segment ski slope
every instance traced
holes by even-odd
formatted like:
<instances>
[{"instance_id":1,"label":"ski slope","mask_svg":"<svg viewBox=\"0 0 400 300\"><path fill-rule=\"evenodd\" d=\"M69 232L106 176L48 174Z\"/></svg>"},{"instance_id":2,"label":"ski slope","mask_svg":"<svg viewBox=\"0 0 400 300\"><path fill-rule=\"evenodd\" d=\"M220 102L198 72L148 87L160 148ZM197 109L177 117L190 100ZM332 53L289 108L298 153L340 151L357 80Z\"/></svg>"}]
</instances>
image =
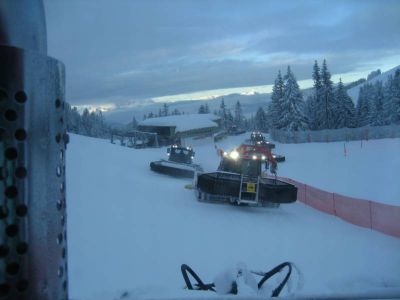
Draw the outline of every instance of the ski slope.
<instances>
[{"instance_id":1,"label":"ski slope","mask_svg":"<svg viewBox=\"0 0 400 300\"><path fill-rule=\"evenodd\" d=\"M296 288L295 281L291 291L285 290L282 295L323 295L396 291L400 292L400 240L363 228L351 225L337 218L319 212L300 203L284 205L277 209L250 208L200 203L196 201L193 191L183 187L191 180L178 179L150 172L149 161L165 158L165 148L136 150L111 144L107 141L72 135L67 156L68 232L68 243L70 299L95 300L118 299L126 290L129 294L124 299L155 297L165 298L210 296L210 294L183 290L183 280L180 273L180 264L187 263L206 281L210 282L219 271L243 261L250 269L267 270L284 261L293 261L302 272L302 284ZM308 145L278 145L275 152L287 155L287 162L280 167L280 174L299 176L315 169L295 170L304 166L296 162L295 155L311 152ZM213 145L205 140L193 141L196 153L196 162L201 163L206 170L214 170L219 162ZM228 149L240 143L246 136L237 136L222 141L218 146ZM338 163L335 159L327 159L314 177L329 171L329 167ZM380 162L389 170L393 165L391 159L384 159ZM363 172L362 177L368 178L369 174Z\"/></svg>"}]
</instances>

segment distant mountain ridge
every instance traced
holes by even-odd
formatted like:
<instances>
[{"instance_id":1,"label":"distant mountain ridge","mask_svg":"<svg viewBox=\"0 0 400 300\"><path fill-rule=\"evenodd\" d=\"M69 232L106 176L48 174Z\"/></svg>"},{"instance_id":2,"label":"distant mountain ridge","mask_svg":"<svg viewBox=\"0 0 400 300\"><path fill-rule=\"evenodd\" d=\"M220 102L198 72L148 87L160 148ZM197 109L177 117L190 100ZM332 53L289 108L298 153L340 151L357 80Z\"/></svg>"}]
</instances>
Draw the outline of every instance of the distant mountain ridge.
<instances>
[{"instance_id":1,"label":"distant mountain ridge","mask_svg":"<svg viewBox=\"0 0 400 300\"><path fill-rule=\"evenodd\" d=\"M176 109L185 113L197 113L201 104L208 104L211 113L218 110L222 99L224 99L227 108L234 112L234 106L237 101L241 102L243 112L246 117L256 113L256 110L260 107L266 108L271 99L271 93L255 93L250 95L242 94L232 94L221 96L206 100L186 100L168 103L169 110L172 111ZM149 100L146 105L134 105L136 106L126 108L122 107L104 113L104 115L108 121L114 125L121 124L126 124L132 121L133 115L139 121L143 119L143 116L151 112L156 113L157 114L163 103L157 103ZM373 83L379 80L385 83L390 75L394 74L396 69L400 69L400 65L399 65L369 80L361 79L347 85L352 87L347 91L354 103L357 103L358 95L360 87L367 83ZM302 89L304 101L312 92L312 88Z\"/></svg>"}]
</instances>

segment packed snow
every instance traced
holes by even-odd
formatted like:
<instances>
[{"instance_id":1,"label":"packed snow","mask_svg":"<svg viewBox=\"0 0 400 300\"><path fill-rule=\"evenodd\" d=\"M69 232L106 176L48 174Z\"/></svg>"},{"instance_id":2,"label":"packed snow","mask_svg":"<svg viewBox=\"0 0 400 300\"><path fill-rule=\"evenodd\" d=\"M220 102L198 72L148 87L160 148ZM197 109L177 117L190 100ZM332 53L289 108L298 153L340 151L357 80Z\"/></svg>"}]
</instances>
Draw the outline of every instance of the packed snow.
<instances>
[{"instance_id":1,"label":"packed snow","mask_svg":"<svg viewBox=\"0 0 400 300\"><path fill-rule=\"evenodd\" d=\"M183 115L174 115L163 117L154 118L150 118L140 122L139 125L148 126L175 126L175 133L183 132L195 129L200 129L205 128L216 127L219 125L215 121L220 118L212 114L185 114Z\"/></svg>"},{"instance_id":2,"label":"packed snow","mask_svg":"<svg viewBox=\"0 0 400 300\"><path fill-rule=\"evenodd\" d=\"M284 290L283 295L319 295L400 292L400 239L349 224L340 219L317 211L301 203L283 205L277 209L238 207L197 202L193 191L184 187L192 181L158 174L150 171L149 162L165 158L166 148L152 149L132 149L112 144L107 141L72 135L67 158L68 225L70 298L80 300L133 299L151 297L170 298L211 296L209 292L190 292L183 289L184 284L180 271L180 264L185 263L191 266L206 283L212 281L218 273L239 263L245 263L249 269L266 271L284 261L293 261L302 275L295 276L291 292ZM284 145L277 144L276 153L286 155L286 162L279 165L279 174L323 187L349 193L356 189L368 191L383 200L387 189L398 189L391 177L398 168L399 159L394 156L400 141L390 140L369 141L363 145L347 143L348 156L344 157L340 147L344 143ZM196 155L195 160L207 170L215 170L219 160L213 144L206 140L188 141L195 147ZM248 135L242 135L222 140L217 147L228 149L240 144ZM374 193L371 176L377 181ZM352 179L353 185L340 183Z\"/></svg>"},{"instance_id":3,"label":"packed snow","mask_svg":"<svg viewBox=\"0 0 400 300\"><path fill-rule=\"evenodd\" d=\"M400 138L394 139L382 139L378 140L325 143L285 144L277 144L276 153L286 155L286 163L280 164L278 172L282 176L288 177L327 191L357 198L366 199L388 204L400 206L400 184L398 173L400 169Z\"/></svg>"}]
</instances>

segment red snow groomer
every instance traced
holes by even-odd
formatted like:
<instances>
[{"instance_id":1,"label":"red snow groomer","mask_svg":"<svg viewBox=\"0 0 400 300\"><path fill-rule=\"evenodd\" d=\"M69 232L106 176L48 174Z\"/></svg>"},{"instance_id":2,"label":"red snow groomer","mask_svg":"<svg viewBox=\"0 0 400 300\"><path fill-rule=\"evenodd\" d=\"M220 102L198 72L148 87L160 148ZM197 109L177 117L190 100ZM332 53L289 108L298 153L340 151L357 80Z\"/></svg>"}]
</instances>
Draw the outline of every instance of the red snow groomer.
<instances>
[{"instance_id":1,"label":"red snow groomer","mask_svg":"<svg viewBox=\"0 0 400 300\"><path fill-rule=\"evenodd\" d=\"M230 152L222 152L221 162L216 172L197 174L195 185L197 190L197 196L199 201L212 202L222 202L240 205L247 205L273 207L277 207L282 203L291 203L297 201L297 188L293 185L275 178L276 176L268 177L265 171L269 168L272 174L276 175L277 164L269 148L263 147L259 145L243 144L240 147Z\"/></svg>"},{"instance_id":2,"label":"red snow groomer","mask_svg":"<svg viewBox=\"0 0 400 300\"><path fill-rule=\"evenodd\" d=\"M265 136L260 132L258 131L253 131L250 136L250 139L247 139L246 142L248 144L257 145L271 149L274 149L276 145L266 140Z\"/></svg>"}]
</instances>

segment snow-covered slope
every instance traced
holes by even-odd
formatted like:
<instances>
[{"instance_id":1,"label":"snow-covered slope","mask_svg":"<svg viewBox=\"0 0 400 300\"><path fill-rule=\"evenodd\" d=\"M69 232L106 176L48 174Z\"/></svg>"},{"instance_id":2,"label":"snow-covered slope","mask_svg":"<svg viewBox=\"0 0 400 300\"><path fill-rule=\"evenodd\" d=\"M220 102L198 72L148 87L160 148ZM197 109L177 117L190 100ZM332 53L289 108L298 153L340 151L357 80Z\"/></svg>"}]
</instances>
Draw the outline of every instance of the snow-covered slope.
<instances>
[{"instance_id":1,"label":"snow-covered slope","mask_svg":"<svg viewBox=\"0 0 400 300\"><path fill-rule=\"evenodd\" d=\"M285 260L294 261L304 275L303 289L291 291L296 295L318 294L323 295L391 290L396 288L400 293L400 240L367 229L354 226L334 217L323 214L300 203L282 206L278 209L250 208L208 204L196 202L193 192L183 187L191 181L169 177L150 172L149 162L164 156L166 148L136 150L111 144L106 141L72 135L67 158L68 225L70 297L74 299L106 300L117 299L125 290L130 292L124 299L136 299L140 297L206 296L210 294L183 290L183 281L180 274L180 264L186 263L192 266L204 280L211 281L218 272L238 262L245 262L251 269L266 270ZM201 139L195 147L197 160L207 169L215 169L219 161L212 144ZM295 160L295 150L278 146L277 151L287 155L286 169L282 166L282 172L288 172L290 164L295 168L303 168ZM240 143L245 137L239 136L221 142L219 146L227 149ZM330 173L329 165L336 164L337 160L326 160L316 174ZM388 167L392 166L387 158L381 162ZM374 172L377 168L372 163L370 171ZM313 172L312 168L301 171ZM286 289L283 294L289 295Z\"/></svg>"},{"instance_id":2,"label":"snow-covered slope","mask_svg":"<svg viewBox=\"0 0 400 300\"><path fill-rule=\"evenodd\" d=\"M372 83L372 84L378 81L380 81L384 84L388 79L388 78L391 74L393 76L396 70L400 68L400 66L397 66L375 77L370 80L367 81L348 90L348 94L352 99L354 103L357 103L359 91L362 86L367 83Z\"/></svg>"}]
</instances>

